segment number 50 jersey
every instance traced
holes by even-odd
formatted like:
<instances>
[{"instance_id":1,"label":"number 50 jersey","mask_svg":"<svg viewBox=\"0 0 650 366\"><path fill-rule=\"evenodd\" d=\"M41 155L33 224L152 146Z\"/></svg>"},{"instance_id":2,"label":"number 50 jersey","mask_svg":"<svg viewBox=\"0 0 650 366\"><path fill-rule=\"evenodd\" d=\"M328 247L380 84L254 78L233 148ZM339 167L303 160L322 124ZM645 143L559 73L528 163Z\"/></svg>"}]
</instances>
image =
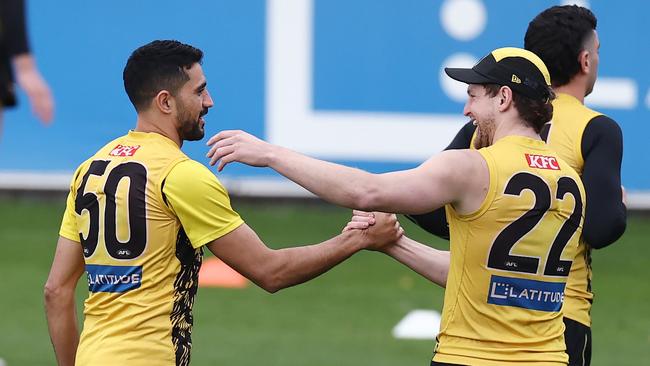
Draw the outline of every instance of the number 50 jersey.
<instances>
[{"instance_id":1,"label":"number 50 jersey","mask_svg":"<svg viewBox=\"0 0 650 366\"><path fill-rule=\"evenodd\" d=\"M78 365L185 365L189 363L191 346L192 310L202 255L202 246L235 229L243 223L238 214L232 210L227 192L208 169L187 157L174 142L159 134L132 131L127 135L112 141L79 167L73 179L60 233L64 237L81 243L85 262L89 292L84 308L85 320L76 359Z\"/></svg>"},{"instance_id":2,"label":"number 50 jersey","mask_svg":"<svg viewBox=\"0 0 650 366\"><path fill-rule=\"evenodd\" d=\"M585 193L580 179L576 172L542 141L519 136L508 136L499 140L492 146L478 150L487 163L490 176L489 189L481 206L474 214L459 215L451 205L447 206L447 217L450 229L451 262L446 288L441 326L434 358L437 362L478 365L561 365L567 362L563 335L564 329L561 312L565 286L581 233L584 214Z\"/></svg>"}]
</instances>

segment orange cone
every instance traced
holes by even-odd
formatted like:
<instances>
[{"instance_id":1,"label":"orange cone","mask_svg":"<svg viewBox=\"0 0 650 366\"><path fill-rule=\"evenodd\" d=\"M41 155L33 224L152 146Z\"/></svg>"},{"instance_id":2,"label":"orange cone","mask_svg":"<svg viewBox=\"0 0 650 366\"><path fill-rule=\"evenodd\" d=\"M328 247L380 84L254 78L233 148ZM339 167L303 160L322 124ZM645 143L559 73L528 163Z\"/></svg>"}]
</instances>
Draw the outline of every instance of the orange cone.
<instances>
[{"instance_id":1,"label":"orange cone","mask_svg":"<svg viewBox=\"0 0 650 366\"><path fill-rule=\"evenodd\" d=\"M243 276L216 257L212 257L204 260L199 272L199 287L212 287L235 288L245 288L248 284L248 280Z\"/></svg>"}]
</instances>

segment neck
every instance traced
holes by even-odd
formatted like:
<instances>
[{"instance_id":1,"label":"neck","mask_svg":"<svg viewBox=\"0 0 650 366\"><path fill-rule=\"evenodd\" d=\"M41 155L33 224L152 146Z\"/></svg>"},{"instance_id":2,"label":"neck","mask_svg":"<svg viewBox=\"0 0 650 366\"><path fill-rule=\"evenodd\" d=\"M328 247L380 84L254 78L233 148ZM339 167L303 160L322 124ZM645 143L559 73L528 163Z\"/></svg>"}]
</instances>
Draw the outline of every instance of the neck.
<instances>
[{"instance_id":1,"label":"neck","mask_svg":"<svg viewBox=\"0 0 650 366\"><path fill-rule=\"evenodd\" d=\"M553 89L555 93L561 93L570 95L574 97L578 100L584 105L584 100L586 92L586 87L578 80L574 78L567 84L561 86L555 87Z\"/></svg>"},{"instance_id":2,"label":"neck","mask_svg":"<svg viewBox=\"0 0 650 366\"><path fill-rule=\"evenodd\" d=\"M182 140L181 140L177 130L174 127L173 123L165 123L165 118L157 118L149 115L145 112L146 113L139 113L134 131L139 132L153 133L157 133L164 136L168 138L174 142L180 147L182 147Z\"/></svg>"},{"instance_id":3,"label":"neck","mask_svg":"<svg viewBox=\"0 0 650 366\"><path fill-rule=\"evenodd\" d=\"M498 125L495 131L493 139L493 144L497 142L501 138L509 136L519 136L528 137L534 139L541 140L540 136L533 128L528 126L525 122L518 118L516 119L510 119L509 122L504 121Z\"/></svg>"}]
</instances>

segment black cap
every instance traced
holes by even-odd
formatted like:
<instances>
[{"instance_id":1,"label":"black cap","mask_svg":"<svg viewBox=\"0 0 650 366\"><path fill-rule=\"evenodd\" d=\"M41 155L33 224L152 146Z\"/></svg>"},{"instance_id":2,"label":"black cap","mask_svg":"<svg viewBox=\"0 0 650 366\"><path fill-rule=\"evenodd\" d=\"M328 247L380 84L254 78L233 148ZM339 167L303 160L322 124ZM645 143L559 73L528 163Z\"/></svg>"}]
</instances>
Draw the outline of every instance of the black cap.
<instances>
[{"instance_id":1,"label":"black cap","mask_svg":"<svg viewBox=\"0 0 650 366\"><path fill-rule=\"evenodd\" d=\"M471 68L445 68L446 74L453 79L469 84L496 84L510 87L515 92L520 93L532 99L548 99L550 95L550 75L543 61L535 54L524 49L508 47L494 50Z\"/></svg>"}]
</instances>

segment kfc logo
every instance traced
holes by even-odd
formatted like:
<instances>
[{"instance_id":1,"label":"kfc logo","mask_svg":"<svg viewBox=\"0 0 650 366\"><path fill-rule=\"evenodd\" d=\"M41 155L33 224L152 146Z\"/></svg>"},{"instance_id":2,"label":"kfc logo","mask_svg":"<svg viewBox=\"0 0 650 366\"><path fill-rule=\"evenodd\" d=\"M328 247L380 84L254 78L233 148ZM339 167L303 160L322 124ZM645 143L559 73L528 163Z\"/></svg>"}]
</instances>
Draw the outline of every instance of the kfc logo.
<instances>
[{"instance_id":1,"label":"kfc logo","mask_svg":"<svg viewBox=\"0 0 650 366\"><path fill-rule=\"evenodd\" d=\"M140 147L140 145L131 146L127 146L118 144L109 154L111 156L125 157L129 156L133 156Z\"/></svg>"},{"instance_id":2,"label":"kfc logo","mask_svg":"<svg viewBox=\"0 0 650 366\"><path fill-rule=\"evenodd\" d=\"M526 159L529 167L539 169L560 170L560 168L556 157L539 155L525 154Z\"/></svg>"}]
</instances>

